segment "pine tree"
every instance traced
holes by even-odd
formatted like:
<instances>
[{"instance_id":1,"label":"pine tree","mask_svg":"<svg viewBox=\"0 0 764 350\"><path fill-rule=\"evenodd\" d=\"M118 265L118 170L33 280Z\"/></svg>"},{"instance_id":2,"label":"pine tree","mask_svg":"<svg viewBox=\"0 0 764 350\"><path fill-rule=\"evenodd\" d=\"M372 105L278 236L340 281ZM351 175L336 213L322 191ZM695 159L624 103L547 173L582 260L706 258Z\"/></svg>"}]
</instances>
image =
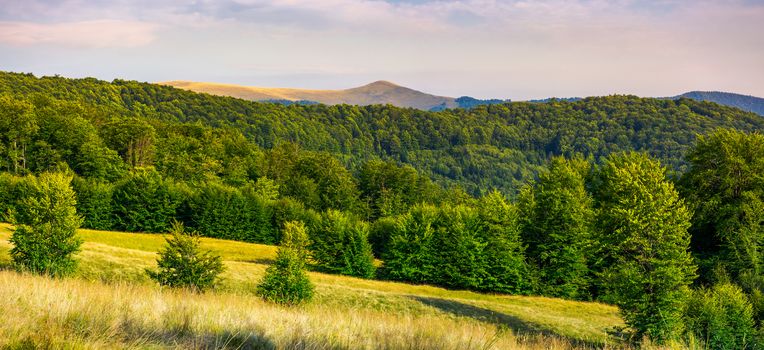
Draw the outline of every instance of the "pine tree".
<instances>
[{"instance_id":1,"label":"pine tree","mask_svg":"<svg viewBox=\"0 0 764 350\"><path fill-rule=\"evenodd\" d=\"M205 251L200 248L200 242L197 236L186 233L182 224L176 221L172 225L171 235L166 239L167 243L165 248L160 252L157 262L159 271L146 270L147 274L161 285L176 288L187 288L193 291L202 292L214 286L220 275L225 269L221 256L213 254L209 251Z\"/></svg>"},{"instance_id":2,"label":"pine tree","mask_svg":"<svg viewBox=\"0 0 764 350\"><path fill-rule=\"evenodd\" d=\"M10 242L14 245L10 253L14 263L18 269L26 271L54 276L61 276L72 272L77 267L73 256L80 248L82 241L76 235L76 229L80 226L82 219L76 214L76 196L70 185L72 178L68 175L57 173L45 173L36 178L30 178L31 187L29 196L21 200L16 218L17 226L12 235Z\"/></svg>"},{"instance_id":3,"label":"pine tree","mask_svg":"<svg viewBox=\"0 0 764 350\"><path fill-rule=\"evenodd\" d=\"M305 271L306 261L308 255L307 248L309 243L304 223L292 221L285 223L281 246L278 251L274 264L268 267L264 277L257 288L257 293L265 299L272 302L291 305L309 301L313 296L314 288Z\"/></svg>"}]
</instances>

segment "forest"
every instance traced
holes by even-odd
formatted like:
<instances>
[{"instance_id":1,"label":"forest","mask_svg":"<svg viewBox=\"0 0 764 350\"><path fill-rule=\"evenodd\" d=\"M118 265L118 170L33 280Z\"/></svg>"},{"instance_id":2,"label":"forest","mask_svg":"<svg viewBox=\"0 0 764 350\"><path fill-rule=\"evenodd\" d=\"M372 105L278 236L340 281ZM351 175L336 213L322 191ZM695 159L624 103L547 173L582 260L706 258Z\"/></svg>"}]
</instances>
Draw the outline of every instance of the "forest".
<instances>
[{"instance_id":1,"label":"forest","mask_svg":"<svg viewBox=\"0 0 764 350\"><path fill-rule=\"evenodd\" d=\"M5 220L30 231L38 223L36 210L46 205L34 199L57 182L72 190L78 218L57 224L103 230L166 233L179 224L203 236L269 244L283 243L284 228L300 223L307 235L306 247L311 270L487 292L604 301L618 306L636 341L646 338L659 344L691 335L710 348L759 348L764 340L764 152L763 119L758 115L708 102L615 96L537 103L515 102L430 112L386 106L336 106L264 103L193 93L159 85L118 80L70 79L0 72L0 212ZM16 241L17 253L35 242Z\"/></svg>"}]
</instances>

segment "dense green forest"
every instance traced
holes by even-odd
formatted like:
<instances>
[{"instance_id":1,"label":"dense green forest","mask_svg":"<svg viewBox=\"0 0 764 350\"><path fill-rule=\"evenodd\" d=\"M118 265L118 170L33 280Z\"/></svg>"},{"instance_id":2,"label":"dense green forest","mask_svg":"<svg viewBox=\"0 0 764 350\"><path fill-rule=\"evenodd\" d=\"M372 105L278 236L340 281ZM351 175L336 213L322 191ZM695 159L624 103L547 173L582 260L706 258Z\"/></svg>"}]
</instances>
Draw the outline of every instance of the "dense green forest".
<instances>
[{"instance_id":1,"label":"dense green forest","mask_svg":"<svg viewBox=\"0 0 764 350\"><path fill-rule=\"evenodd\" d=\"M39 105L47 99L56 106L65 101L68 109L98 129L102 139L106 138L101 128L110 121L120 118L137 118L149 125L156 140L152 163L161 172L182 179L202 176L218 176L225 171L206 163L200 154L210 155L209 137L190 128L216 127L214 133L232 132L261 149L268 149L287 142L295 143L305 150L329 152L352 171L367 160L377 158L410 165L421 174L444 186L458 185L473 195L485 194L494 188L508 194L515 193L525 180L532 179L551 156L581 154L596 161L613 152L631 150L644 151L674 170L686 170L683 157L697 135L722 127L747 131L760 130L764 123L761 117L732 108L687 99L671 100L646 99L629 96L594 97L574 102L555 101L548 103L511 103L432 112L386 106L286 106L199 94L158 85L118 80L111 83L91 79L37 78L31 75L2 73L0 77L0 92ZM189 157L181 163L195 171L182 178L162 154L170 146L159 143L171 143L175 146L206 148L185 150ZM111 140L109 147L124 154Z\"/></svg>"},{"instance_id":2,"label":"dense green forest","mask_svg":"<svg viewBox=\"0 0 764 350\"><path fill-rule=\"evenodd\" d=\"M84 228L144 232L170 232L174 221L205 236L271 244L281 243L285 223L305 225L309 266L315 270L368 278L379 278L481 291L607 301L619 306L637 341L645 336L659 343L691 335L713 348L754 348L762 334L764 314L764 137L757 133L764 125L761 116L705 102L615 96L543 103L510 103L431 112L385 106L282 105L203 95L146 83L63 78L0 73L0 211L4 219L20 226L15 256L34 255L37 241L52 231L73 250L78 218L69 210L65 227L43 214L54 199L75 206ZM382 267L375 267L374 258L382 259Z\"/></svg>"}]
</instances>

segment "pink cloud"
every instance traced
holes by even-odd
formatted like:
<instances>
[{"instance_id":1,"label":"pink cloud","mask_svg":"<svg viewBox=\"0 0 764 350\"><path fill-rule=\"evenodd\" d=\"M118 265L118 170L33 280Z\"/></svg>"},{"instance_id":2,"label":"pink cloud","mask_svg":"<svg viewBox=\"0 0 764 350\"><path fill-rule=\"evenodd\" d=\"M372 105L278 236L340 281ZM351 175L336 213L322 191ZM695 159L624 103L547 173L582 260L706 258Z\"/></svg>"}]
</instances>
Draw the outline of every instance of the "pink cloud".
<instances>
[{"instance_id":1,"label":"pink cloud","mask_svg":"<svg viewBox=\"0 0 764 350\"><path fill-rule=\"evenodd\" d=\"M0 21L0 43L3 43L20 46L47 44L75 47L92 48L119 47L135 47L147 45L155 40L154 33L158 26L150 23L133 21L111 20L93 20L84 21L57 23L45 23Z\"/></svg>"}]
</instances>

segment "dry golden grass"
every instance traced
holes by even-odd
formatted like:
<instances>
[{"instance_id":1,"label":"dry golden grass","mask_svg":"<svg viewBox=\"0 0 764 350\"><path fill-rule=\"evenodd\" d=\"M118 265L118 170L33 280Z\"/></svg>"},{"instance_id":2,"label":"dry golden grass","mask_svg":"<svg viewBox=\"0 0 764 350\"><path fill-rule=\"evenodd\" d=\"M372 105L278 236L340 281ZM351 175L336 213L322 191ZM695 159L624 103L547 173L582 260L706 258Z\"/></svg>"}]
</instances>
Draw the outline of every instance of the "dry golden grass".
<instances>
[{"instance_id":1,"label":"dry golden grass","mask_svg":"<svg viewBox=\"0 0 764 350\"><path fill-rule=\"evenodd\" d=\"M235 348L382 349L562 349L576 346L621 347L621 343L607 334L608 329L623 325L616 308L608 305L538 297L492 295L315 273L309 274L317 289L316 299L310 304L295 308L284 308L263 302L253 295L254 288L275 253L275 247L203 238L204 246L223 255L228 270L216 291L202 295L160 289L145 278L144 269L155 265L156 252L165 242L161 235L141 234L80 230L85 243L78 257L81 266L75 278L59 280L23 275L8 271L0 272L0 307L4 322L0 322L0 344L61 347L112 348L212 348L228 346ZM8 266L10 226L0 224L0 266Z\"/></svg>"}]
</instances>

